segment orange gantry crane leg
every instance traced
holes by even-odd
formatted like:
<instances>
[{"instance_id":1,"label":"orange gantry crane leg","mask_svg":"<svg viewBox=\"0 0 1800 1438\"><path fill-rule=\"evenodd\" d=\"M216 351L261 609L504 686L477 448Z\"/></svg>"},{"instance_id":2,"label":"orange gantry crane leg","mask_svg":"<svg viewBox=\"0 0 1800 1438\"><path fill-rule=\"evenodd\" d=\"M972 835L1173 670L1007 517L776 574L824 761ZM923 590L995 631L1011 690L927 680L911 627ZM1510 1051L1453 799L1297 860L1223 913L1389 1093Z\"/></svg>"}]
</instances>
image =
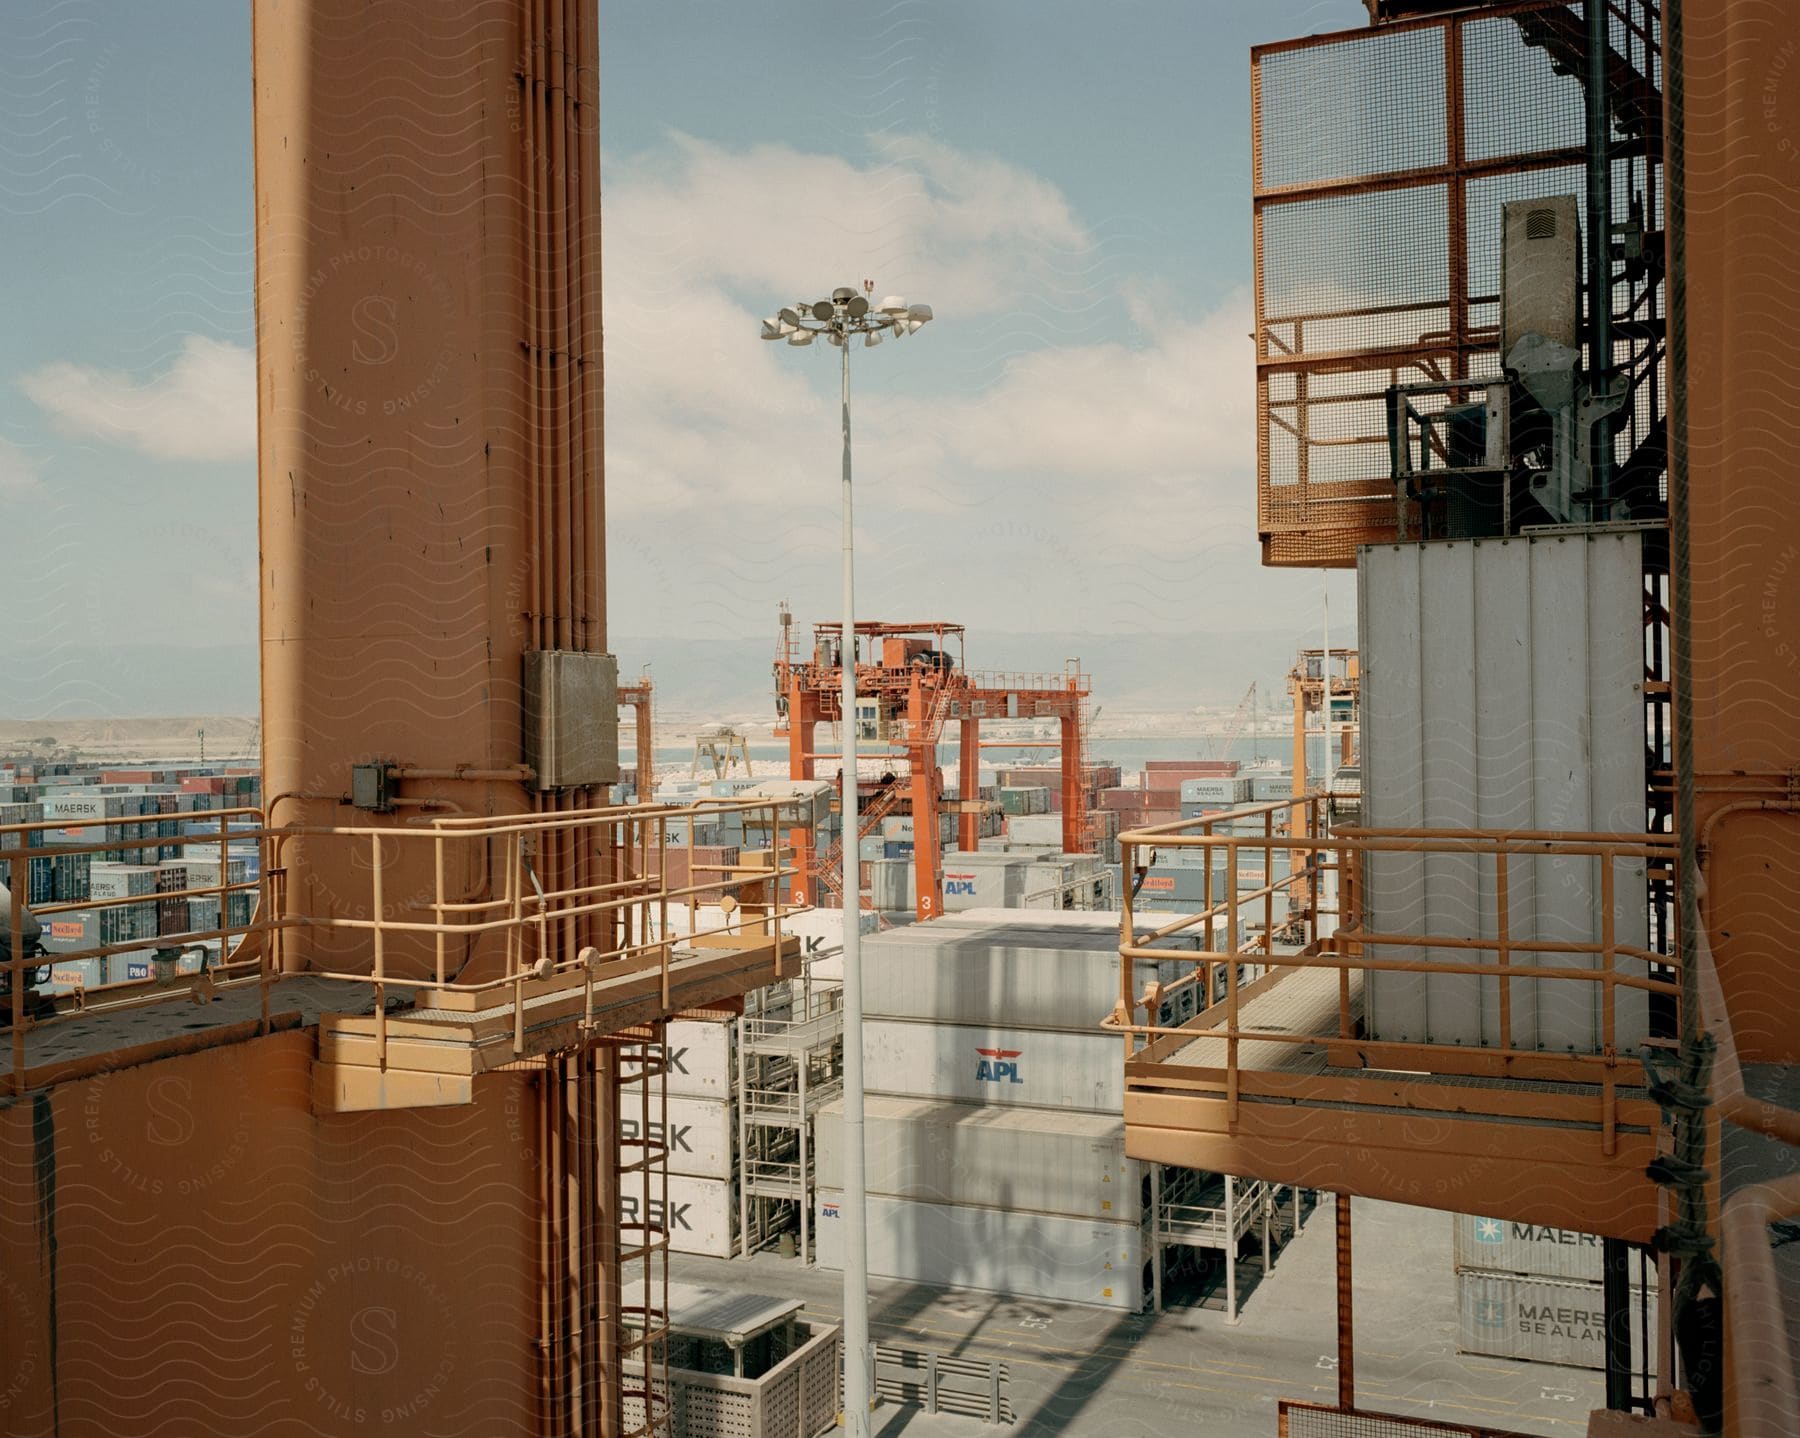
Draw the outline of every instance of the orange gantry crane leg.
<instances>
[{"instance_id":1,"label":"orange gantry crane leg","mask_svg":"<svg viewBox=\"0 0 1800 1438\"><path fill-rule=\"evenodd\" d=\"M907 703L908 723L908 744L914 841L913 850L917 918L922 921L937 917L942 907L938 773L935 726L930 723L930 712L937 693L935 684L928 693L924 683L925 671L915 668L909 679Z\"/></svg>"},{"instance_id":2,"label":"orange gantry crane leg","mask_svg":"<svg viewBox=\"0 0 1800 1438\"><path fill-rule=\"evenodd\" d=\"M959 847L966 852L978 849L980 840L980 814L971 805L979 800L979 719L965 718L960 721L958 798L963 807L958 820Z\"/></svg>"},{"instance_id":3,"label":"orange gantry crane leg","mask_svg":"<svg viewBox=\"0 0 1800 1438\"><path fill-rule=\"evenodd\" d=\"M1085 809L1081 768L1082 740L1078 698L1072 696L1067 711L1060 717L1061 755L1061 791L1063 850L1067 853L1081 852L1084 846L1084 827Z\"/></svg>"}]
</instances>

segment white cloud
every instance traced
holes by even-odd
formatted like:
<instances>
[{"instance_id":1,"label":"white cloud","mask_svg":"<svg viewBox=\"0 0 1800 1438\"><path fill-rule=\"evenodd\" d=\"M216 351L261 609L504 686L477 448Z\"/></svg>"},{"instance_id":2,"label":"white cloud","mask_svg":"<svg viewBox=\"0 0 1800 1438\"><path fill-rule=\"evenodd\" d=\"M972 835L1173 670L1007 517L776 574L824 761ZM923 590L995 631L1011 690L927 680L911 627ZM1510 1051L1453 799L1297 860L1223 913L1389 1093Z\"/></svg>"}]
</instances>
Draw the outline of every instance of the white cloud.
<instances>
[{"instance_id":1,"label":"white cloud","mask_svg":"<svg viewBox=\"0 0 1800 1438\"><path fill-rule=\"evenodd\" d=\"M30 372L20 380L21 389L66 433L128 448L158 460L218 461L254 458L256 435L255 360L250 349L200 336L188 336L175 360L162 373L148 377L60 360Z\"/></svg>"},{"instance_id":2,"label":"white cloud","mask_svg":"<svg viewBox=\"0 0 1800 1438\"><path fill-rule=\"evenodd\" d=\"M755 338L758 316L823 284L872 277L879 289L933 302L940 320L919 337L855 355L859 584L866 613L967 619L979 630L1126 632L1261 615L1280 589L1260 573L1254 535L1254 399L1248 299L1240 294L1208 313L1112 264L1056 187L1021 168L913 138L882 143L867 165L770 146L733 151L683 138L664 152L607 168L606 229L607 479L614 623L622 633L764 633L780 596L806 618L836 611L838 533L836 351L765 344Z\"/></svg>"},{"instance_id":3,"label":"white cloud","mask_svg":"<svg viewBox=\"0 0 1800 1438\"><path fill-rule=\"evenodd\" d=\"M39 489L40 483L35 462L24 450L10 441L0 438L0 499L19 497L31 494Z\"/></svg>"}]
</instances>

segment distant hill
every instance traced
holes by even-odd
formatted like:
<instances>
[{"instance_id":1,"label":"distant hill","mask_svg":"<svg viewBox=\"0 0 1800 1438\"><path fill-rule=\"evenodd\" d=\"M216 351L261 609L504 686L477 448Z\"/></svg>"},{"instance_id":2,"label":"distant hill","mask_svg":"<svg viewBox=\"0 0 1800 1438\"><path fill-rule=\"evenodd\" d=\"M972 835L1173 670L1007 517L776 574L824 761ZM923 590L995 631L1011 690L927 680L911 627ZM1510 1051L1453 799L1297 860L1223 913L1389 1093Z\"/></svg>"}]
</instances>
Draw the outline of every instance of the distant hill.
<instances>
[{"instance_id":1,"label":"distant hill","mask_svg":"<svg viewBox=\"0 0 1800 1438\"><path fill-rule=\"evenodd\" d=\"M1284 693L1283 682L1299 645L1318 643L1316 635L1273 630L1224 633L1110 635L970 633L966 660L972 669L1060 673L1069 657L1079 657L1092 682L1095 704L1131 709L1182 712L1204 707L1228 709L1235 706L1252 680L1258 680L1265 710ZM642 663L650 662L659 700L666 711L737 713L761 711L771 703L773 642L620 635L612 643L623 673L635 674Z\"/></svg>"},{"instance_id":2,"label":"distant hill","mask_svg":"<svg viewBox=\"0 0 1800 1438\"><path fill-rule=\"evenodd\" d=\"M255 715L260 706L257 646L246 644L199 647L136 644L109 646L66 645L34 649L0 649L0 719L95 718L206 714Z\"/></svg>"},{"instance_id":3,"label":"distant hill","mask_svg":"<svg viewBox=\"0 0 1800 1438\"><path fill-rule=\"evenodd\" d=\"M1059 673L1068 657L1078 656L1092 679L1096 704L1132 709L1189 712L1198 707L1231 708L1254 678L1261 685L1265 710L1278 699L1296 647L1317 635L1272 630L1114 635L972 632L967 653L970 668ZM257 660L253 644L202 647L163 645L71 646L0 652L0 719L128 717L180 714L256 714L259 703ZM771 710L773 639L617 635L612 643L624 678L634 677L648 661L664 713L743 715Z\"/></svg>"}]
</instances>

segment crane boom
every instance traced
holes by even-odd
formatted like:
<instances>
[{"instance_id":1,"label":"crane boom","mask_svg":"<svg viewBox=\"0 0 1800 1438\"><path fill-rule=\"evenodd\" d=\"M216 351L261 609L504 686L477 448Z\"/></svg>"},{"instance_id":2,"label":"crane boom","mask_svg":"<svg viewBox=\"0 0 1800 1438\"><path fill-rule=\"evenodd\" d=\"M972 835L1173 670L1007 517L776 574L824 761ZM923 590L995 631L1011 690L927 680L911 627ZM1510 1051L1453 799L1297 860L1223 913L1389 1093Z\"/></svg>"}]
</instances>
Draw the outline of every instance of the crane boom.
<instances>
[{"instance_id":1,"label":"crane boom","mask_svg":"<svg viewBox=\"0 0 1800 1438\"><path fill-rule=\"evenodd\" d=\"M1210 758L1219 759L1227 757L1231 746L1240 736L1249 715L1257 690L1257 683L1253 680L1240 702L1223 736L1213 744Z\"/></svg>"}]
</instances>

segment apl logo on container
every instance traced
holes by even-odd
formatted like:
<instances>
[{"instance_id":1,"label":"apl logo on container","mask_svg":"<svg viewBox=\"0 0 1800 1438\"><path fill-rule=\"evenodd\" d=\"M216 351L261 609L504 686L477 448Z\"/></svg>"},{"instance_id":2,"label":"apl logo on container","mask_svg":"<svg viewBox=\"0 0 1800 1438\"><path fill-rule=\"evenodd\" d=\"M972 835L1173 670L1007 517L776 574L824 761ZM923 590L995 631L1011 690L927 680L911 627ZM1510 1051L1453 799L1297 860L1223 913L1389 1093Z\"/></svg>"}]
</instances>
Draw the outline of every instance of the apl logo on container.
<instances>
[{"instance_id":1,"label":"apl logo on container","mask_svg":"<svg viewBox=\"0 0 1800 1438\"><path fill-rule=\"evenodd\" d=\"M976 879L974 874L945 874L945 892L947 896L959 896L974 897L976 893Z\"/></svg>"},{"instance_id":2,"label":"apl logo on container","mask_svg":"<svg viewBox=\"0 0 1800 1438\"><path fill-rule=\"evenodd\" d=\"M839 1204L832 1202L826 1202L821 1205L821 1218L835 1219L840 1216Z\"/></svg>"},{"instance_id":3,"label":"apl logo on container","mask_svg":"<svg viewBox=\"0 0 1800 1438\"><path fill-rule=\"evenodd\" d=\"M1023 1051L994 1048L977 1048L979 1057L976 1077L978 1081L1019 1084L1023 1082L1018 1061Z\"/></svg>"}]
</instances>

